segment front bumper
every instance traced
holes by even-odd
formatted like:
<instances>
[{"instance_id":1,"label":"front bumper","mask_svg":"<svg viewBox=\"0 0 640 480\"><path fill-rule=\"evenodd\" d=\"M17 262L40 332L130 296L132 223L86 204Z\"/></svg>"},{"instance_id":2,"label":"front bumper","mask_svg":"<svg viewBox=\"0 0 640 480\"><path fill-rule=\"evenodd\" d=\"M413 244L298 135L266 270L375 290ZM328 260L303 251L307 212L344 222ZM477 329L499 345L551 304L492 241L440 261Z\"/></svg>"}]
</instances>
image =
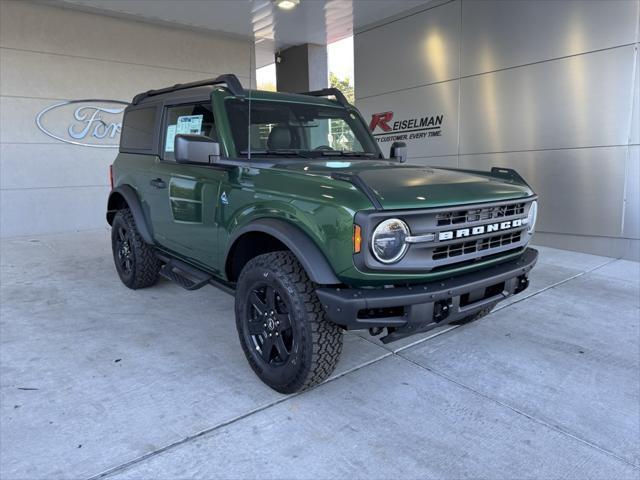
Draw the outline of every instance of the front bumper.
<instances>
[{"instance_id":1,"label":"front bumper","mask_svg":"<svg viewBox=\"0 0 640 480\"><path fill-rule=\"evenodd\" d=\"M388 288L346 288L322 287L317 289L317 294L329 320L348 329L376 329L388 328L388 334L381 340L386 343L468 317L484 309L492 307L509 296L523 291L528 285L528 274L537 261L538 251L528 247L519 257L475 272L425 284Z\"/></svg>"}]
</instances>

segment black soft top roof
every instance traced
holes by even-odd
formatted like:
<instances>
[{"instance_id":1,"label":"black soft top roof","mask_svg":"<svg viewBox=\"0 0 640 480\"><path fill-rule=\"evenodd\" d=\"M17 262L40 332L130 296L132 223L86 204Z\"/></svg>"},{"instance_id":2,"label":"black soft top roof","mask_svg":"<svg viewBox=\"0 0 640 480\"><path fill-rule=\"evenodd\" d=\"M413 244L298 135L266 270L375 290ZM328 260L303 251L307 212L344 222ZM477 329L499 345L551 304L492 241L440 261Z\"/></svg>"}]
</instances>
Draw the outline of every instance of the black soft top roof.
<instances>
[{"instance_id":1,"label":"black soft top roof","mask_svg":"<svg viewBox=\"0 0 640 480\"><path fill-rule=\"evenodd\" d=\"M175 93L178 96L182 96L184 90L193 89L201 87L213 87L217 85L225 85L232 95L239 98L245 98L246 92L239 80L234 74L224 74L214 78L194 82L179 84L164 88L151 90L138 94L132 100L131 105L135 106L150 98L162 95L164 99L173 97L169 94ZM319 97L333 96L339 104L345 107L349 105L348 101L344 96L341 91L335 88L325 88L327 89L301 93L303 95Z\"/></svg>"},{"instance_id":2,"label":"black soft top roof","mask_svg":"<svg viewBox=\"0 0 640 480\"><path fill-rule=\"evenodd\" d=\"M244 89L236 76L232 74L225 74L213 79L209 79L188 83L180 84L176 84L170 87L159 89L146 91L135 96L132 101L132 105L137 105L146 98L150 97L179 91L197 87L220 85L226 85L230 92L237 97L244 97L245 94Z\"/></svg>"}]
</instances>

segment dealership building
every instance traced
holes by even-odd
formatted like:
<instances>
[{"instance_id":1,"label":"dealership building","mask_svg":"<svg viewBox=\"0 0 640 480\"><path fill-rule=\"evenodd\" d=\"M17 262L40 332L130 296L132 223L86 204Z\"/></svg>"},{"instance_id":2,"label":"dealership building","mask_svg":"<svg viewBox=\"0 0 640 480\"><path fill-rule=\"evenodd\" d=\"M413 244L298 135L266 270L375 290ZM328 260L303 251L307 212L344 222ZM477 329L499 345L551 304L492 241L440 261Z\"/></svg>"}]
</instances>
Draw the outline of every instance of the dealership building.
<instances>
[{"instance_id":1,"label":"dealership building","mask_svg":"<svg viewBox=\"0 0 640 480\"><path fill-rule=\"evenodd\" d=\"M417 1L353 3L304 4L289 18L278 17L280 29L291 33L274 36L274 26L265 21L277 7L271 2L255 2L251 13L243 2L196 3L191 9L182 9L179 3L160 5L153 2L81 1L36 2L3 0L0 26L1 78L1 232L4 237L104 228L104 208L109 187L107 171L117 152L122 109L137 92L234 72L245 86L255 85L255 69L274 62L277 54L278 87L293 92L327 85L326 43L353 35L356 105L371 124L385 154L393 140L407 142L410 161L427 165L479 169L501 166L514 168L529 181L541 198L537 243L616 257L637 258L640 214L639 198L638 53L637 2L530 2Z\"/></svg>"}]
</instances>

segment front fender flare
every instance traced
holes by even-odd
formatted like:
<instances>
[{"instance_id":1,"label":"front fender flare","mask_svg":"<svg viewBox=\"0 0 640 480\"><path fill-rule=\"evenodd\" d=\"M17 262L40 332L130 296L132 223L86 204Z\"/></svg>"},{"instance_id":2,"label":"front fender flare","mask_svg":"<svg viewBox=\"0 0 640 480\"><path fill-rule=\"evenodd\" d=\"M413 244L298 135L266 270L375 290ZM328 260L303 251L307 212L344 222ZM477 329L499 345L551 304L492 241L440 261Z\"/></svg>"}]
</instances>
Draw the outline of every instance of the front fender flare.
<instances>
[{"instance_id":1,"label":"front fender flare","mask_svg":"<svg viewBox=\"0 0 640 480\"><path fill-rule=\"evenodd\" d=\"M153 238L148 227L141 202L135 189L129 185L125 184L115 188L110 192L108 201L106 217L109 224L111 224L114 215L120 207L119 197L123 198L132 214L139 234L147 244L154 244Z\"/></svg>"},{"instance_id":2,"label":"front fender flare","mask_svg":"<svg viewBox=\"0 0 640 480\"><path fill-rule=\"evenodd\" d=\"M325 256L319 248L304 231L287 221L271 218L260 218L249 223L233 233L224 256L226 260L235 243L242 235L252 232L259 232L268 234L282 242L296 257L303 267L311 280L315 283L323 285L334 285L343 283L336 276L331 266Z\"/></svg>"}]
</instances>

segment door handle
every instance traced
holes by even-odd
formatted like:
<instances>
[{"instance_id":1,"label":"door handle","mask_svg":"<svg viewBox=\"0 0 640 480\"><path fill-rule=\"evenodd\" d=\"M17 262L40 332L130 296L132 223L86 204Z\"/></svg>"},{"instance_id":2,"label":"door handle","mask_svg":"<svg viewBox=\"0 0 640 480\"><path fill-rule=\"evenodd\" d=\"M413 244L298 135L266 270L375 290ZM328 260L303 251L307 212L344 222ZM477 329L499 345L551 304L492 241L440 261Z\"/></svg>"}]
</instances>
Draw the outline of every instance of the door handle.
<instances>
[{"instance_id":1,"label":"door handle","mask_svg":"<svg viewBox=\"0 0 640 480\"><path fill-rule=\"evenodd\" d=\"M160 178L156 178L152 180L151 179L150 184L154 187L159 189L163 189L166 188L166 183Z\"/></svg>"}]
</instances>

